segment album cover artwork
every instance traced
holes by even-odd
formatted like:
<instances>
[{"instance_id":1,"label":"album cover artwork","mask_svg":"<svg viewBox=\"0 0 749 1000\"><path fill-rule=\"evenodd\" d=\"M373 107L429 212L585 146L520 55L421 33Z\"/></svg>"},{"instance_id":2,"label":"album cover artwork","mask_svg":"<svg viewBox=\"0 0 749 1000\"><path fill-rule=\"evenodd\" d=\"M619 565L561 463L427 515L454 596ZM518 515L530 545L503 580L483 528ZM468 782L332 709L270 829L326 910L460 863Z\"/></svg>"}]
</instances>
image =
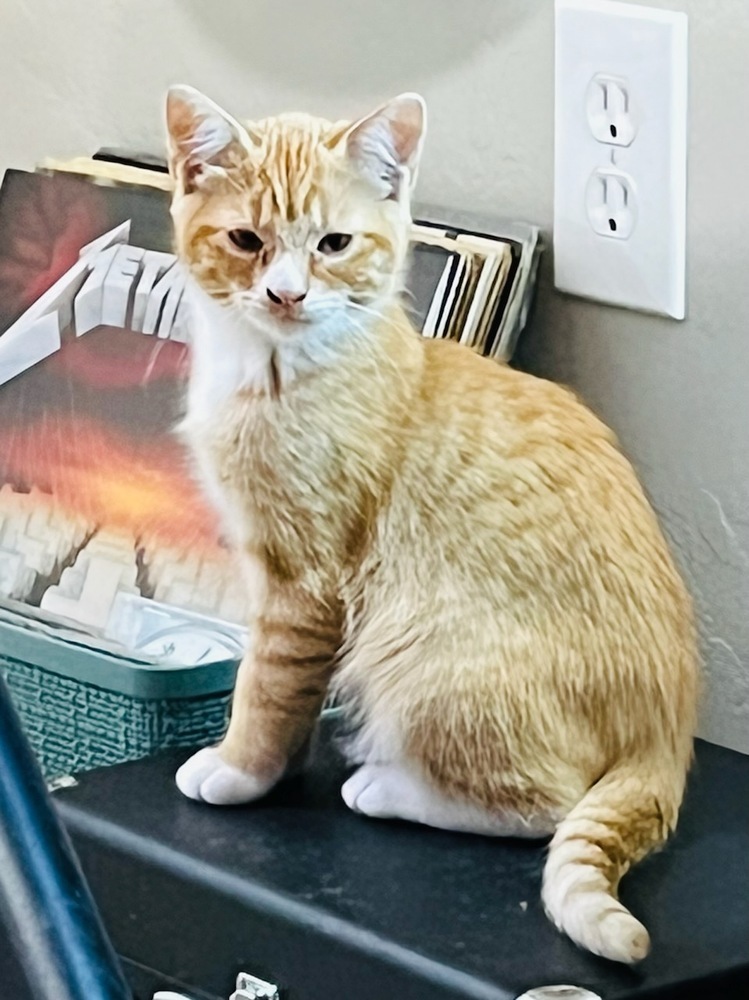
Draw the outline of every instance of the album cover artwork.
<instances>
[{"instance_id":1,"label":"album cover artwork","mask_svg":"<svg viewBox=\"0 0 749 1000\"><path fill-rule=\"evenodd\" d=\"M123 614L123 600L148 601L235 622L242 621L242 599L217 520L192 475L186 449L173 430L181 411L187 356L182 276L171 251L167 193L143 188L98 186L78 177L8 171L0 190L0 597L31 605L104 634L117 634L113 613Z\"/></svg>"}]
</instances>

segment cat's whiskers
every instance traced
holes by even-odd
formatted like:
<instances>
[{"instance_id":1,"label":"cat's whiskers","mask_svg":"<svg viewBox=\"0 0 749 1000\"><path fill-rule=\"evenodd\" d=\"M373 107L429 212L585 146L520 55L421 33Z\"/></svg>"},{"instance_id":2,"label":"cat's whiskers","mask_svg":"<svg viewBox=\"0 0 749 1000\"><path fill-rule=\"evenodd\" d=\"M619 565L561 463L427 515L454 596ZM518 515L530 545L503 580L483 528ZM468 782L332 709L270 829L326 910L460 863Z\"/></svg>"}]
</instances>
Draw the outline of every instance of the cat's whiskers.
<instances>
[{"instance_id":1,"label":"cat's whiskers","mask_svg":"<svg viewBox=\"0 0 749 1000\"><path fill-rule=\"evenodd\" d=\"M232 305L239 305L243 306L248 305L261 310L265 311L265 307L258 299L256 295L252 290L235 292L231 299Z\"/></svg>"},{"instance_id":2,"label":"cat's whiskers","mask_svg":"<svg viewBox=\"0 0 749 1000\"><path fill-rule=\"evenodd\" d=\"M244 193L246 186L246 182L235 176L231 170L224 171L224 177L231 187L241 193Z\"/></svg>"},{"instance_id":3,"label":"cat's whiskers","mask_svg":"<svg viewBox=\"0 0 749 1000\"><path fill-rule=\"evenodd\" d=\"M241 320L246 321L249 313L253 313L253 324L257 319L264 327L268 322L268 311L265 305L258 300L256 295L251 291L234 293L230 301L230 307L234 316Z\"/></svg>"},{"instance_id":4,"label":"cat's whiskers","mask_svg":"<svg viewBox=\"0 0 749 1000\"><path fill-rule=\"evenodd\" d=\"M349 300L346 304L346 309L352 309L365 314L370 315L379 321L386 321L386 316L382 311L371 308Z\"/></svg>"}]
</instances>

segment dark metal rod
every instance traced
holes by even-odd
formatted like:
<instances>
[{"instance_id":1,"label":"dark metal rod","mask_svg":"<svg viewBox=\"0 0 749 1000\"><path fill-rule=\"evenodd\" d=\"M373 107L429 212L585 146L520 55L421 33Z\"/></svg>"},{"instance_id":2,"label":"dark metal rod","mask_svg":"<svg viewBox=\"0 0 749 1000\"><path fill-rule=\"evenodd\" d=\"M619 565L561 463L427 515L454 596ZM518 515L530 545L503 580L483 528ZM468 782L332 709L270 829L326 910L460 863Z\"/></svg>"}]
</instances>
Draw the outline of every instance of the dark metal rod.
<instances>
[{"instance_id":1,"label":"dark metal rod","mask_svg":"<svg viewBox=\"0 0 749 1000\"><path fill-rule=\"evenodd\" d=\"M21 728L6 683L0 673L0 920L4 925L35 1000L131 1000L132 994L126 983L119 962L106 933L68 837L56 813L37 762Z\"/></svg>"}]
</instances>

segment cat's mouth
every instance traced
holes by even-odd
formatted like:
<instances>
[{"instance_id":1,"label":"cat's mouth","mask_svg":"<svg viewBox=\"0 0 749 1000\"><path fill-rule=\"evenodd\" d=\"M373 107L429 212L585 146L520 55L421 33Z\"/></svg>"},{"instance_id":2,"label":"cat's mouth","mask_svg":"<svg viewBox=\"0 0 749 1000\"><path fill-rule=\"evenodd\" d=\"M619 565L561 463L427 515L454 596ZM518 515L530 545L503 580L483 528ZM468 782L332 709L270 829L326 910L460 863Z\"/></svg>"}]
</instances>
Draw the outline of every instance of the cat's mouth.
<instances>
[{"instance_id":1,"label":"cat's mouth","mask_svg":"<svg viewBox=\"0 0 749 1000\"><path fill-rule=\"evenodd\" d=\"M307 310L299 309L272 309L267 309L267 322L271 329L278 335L285 338L307 328L315 319L314 315Z\"/></svg>"},{"instance_id":2,"label":"cat's mouth","mask_svg":"<svg viewBox=\"0 0 749 1000\"><path fill-rule=\"evenodd\" d=\"M286 306L270 304L268 308L269 314L283 325L309 321L309 317L302 308L295 306Z\"/></svg>"}]
</instances>

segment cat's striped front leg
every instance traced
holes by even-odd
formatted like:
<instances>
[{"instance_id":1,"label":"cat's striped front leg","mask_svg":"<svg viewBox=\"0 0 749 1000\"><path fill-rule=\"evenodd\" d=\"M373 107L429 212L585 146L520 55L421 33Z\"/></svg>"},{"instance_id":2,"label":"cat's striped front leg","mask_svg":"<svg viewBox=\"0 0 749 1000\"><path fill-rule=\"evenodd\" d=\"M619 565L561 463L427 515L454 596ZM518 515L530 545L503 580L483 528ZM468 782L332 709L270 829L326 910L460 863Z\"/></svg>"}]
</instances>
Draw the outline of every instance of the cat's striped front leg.
<instances>
[{"instance_id":1,"label":"cat's striped front leg","mask_svg":"<svg viewBox=\"0 0 749 1000\"><path fill-rule=\"evenodd\" d=\"M187 797L217 805L239 804L255 800L265 794L284 775L289 763L303 747L314 726L324 699L341 639L341 609L337 602L317 601L287 585L271 588L251 628L252 641L238 673L229 727L224 741L218 746L198 751L177 773L177 785Z\"/></svg>"}]
</instances>

